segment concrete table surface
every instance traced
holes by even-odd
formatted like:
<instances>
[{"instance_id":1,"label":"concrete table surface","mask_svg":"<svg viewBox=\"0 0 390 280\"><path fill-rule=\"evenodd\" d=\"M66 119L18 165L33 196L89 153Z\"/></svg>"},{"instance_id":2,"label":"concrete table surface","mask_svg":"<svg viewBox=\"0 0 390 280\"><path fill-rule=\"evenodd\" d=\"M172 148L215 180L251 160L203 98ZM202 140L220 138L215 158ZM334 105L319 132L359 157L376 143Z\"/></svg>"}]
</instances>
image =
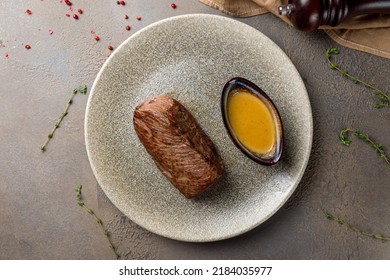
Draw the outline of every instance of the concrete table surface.
<instances>
[{"instance_id":1,"label":"concrete table surface","mask_svg":"<svg viewBox=\"0 0 390 280\"><path fill-rule=\"evenodd\" d=\"M74 187L81 184L85 202L103 220L122 259L390 259L390 245L362 235L325 218L324 211L328 211L365 231L390 236L390 172L385 163L369 146L355 138L349 148L341 145L337 136L341 128L350 127L366 132L390 154L390 109L374 109L375 97L371 92L329 69L323 56L327 48L337 46L341 52L336 61L352 73L386 91L390 91L390 60L338 46L321 31L303 33L291 28L271 14L237 19L261 31L282 48L296 66L306 85L312 105L314 124L314 142L308 166L301 182L291 199L267 222L247 233L231 239L212 243L189 243L172 240L155 235L136 225L116 209L100 188L92 172L87 156L84 139L84 117L88 96L76 95L67 115L43 154L40 148L65 106L74 88L84 84L88 86L88 94L96 75L110 53L108 45L116 47L135 32L159 20L177 15L194 13L223 14L195 0L176 0L177 9L172 9L169 1L127 1L125 6L117 5L116 1L91 1L73 0L73 12L64 2L43 0L21 1L3 0L0 4L0 259L111 259L115 258L106 238L92 217L77 205ZM84 9L78 20L71 18L78 8ZM25 14L26 9L31 9L32 15ZM129 23L131 31L124 30ZM97 34L101 41L93 40ZM138 14L142 20L135 20Z\"/></svg>"}]
</instances>

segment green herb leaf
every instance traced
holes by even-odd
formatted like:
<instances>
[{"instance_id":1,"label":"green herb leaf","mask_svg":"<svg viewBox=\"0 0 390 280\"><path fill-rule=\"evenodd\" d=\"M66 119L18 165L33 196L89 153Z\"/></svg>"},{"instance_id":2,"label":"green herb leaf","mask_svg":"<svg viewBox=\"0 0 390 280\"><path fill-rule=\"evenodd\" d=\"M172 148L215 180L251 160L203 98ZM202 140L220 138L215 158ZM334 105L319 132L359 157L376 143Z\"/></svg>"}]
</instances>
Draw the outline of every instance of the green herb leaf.
<instances>
[{"instance_id":1,"label":"green herb leaf","mask_svg":"<svg viewBox=\"0 0 390 280\"><path fill-rule=\"evenodd\" d=\"M349 129L344 129L340 132L339 136L339 140L340 139L342 144L346 146L349 146L351 142L351 141L347 136L350 131Z\"/></svg>"},{"instance_id":2,"label":"green herb leaf","mask_svg":"<svg viewBox=\"0 0 390 280\"><path fill-rule=\"evenodd\" d=\"M324 212L325 215L328 220L334 220L335 218L333 215L328 212Z\"/></svg>"},{"instance_id":3,"label":"green herb leaf","mask_svg":"<svg viewBox=\"0 0 390 280\"><path fill-rule=\"evenodd\" d=\"M350 129L344 128L346 129L342 129L338 136L342 144L349 147L352 141L348 138L348 134L351 133L356 137L361 140L365 142L376 151L377 155L385 161L389 168L390 168L390 159L385 152L382 145L374 142L367 134L357 130Z\"/></svg>"},{"instance_id":4,"label":"green herb leaf","mask_svg":"<svg viewBox=\"0 0 390 280\"><path fill-rule=\"evenodd\" d=\"M390 109L390 104L382 103L375 103L374 106L375 108L380 109L385 107L389 107Z\"/></svg>"},{"instance_id":5,"label":"green herb leaf","mask_svg":"<svg viewBox=\"0 0 390 280\"><path fill-rule=\"evenodd\" d=\"M85 211L92 216L93 216L96 222L101 228L104 234L108 240L110 247L113 251L117 259L121 258L111 240L109 231L106 229L102 221L95 213L92 209L86 206L82 198L82 193L81 191L82 187L81 185L77 185L74 190L77 194L76 199L77 197L77 202L80 207L84 208Z\"/></svg>"},{"instance_id":6,"label":"green herb leaf","mask_svg":"<svg viewBox=\"0 0 390 280\"><path fill-rule=\"evenodd\" d=\"M70 106L73 102L73 97L79 92L83 94L86 94L87 92L87 86L80 86L77 88L73 89L72 95L71 96L68 100L68 101L64 110L57 121L56 122L54 126L50 132L47 137L47 139L43 145L40 148L42 152L46 151L46 147L50 140L52 139L55 132L64 118L68 113L68 110Z\"/></svg>"},{"instance_id":7,"label":"green herb leaf","mask_svg":"<svg viewBox=\"0 0 390 280\"><path fill-rule=\"evenodd\" d=\"M336 48L330 48L326 50L326 52L325 57L328 64L331 69L336 70L343 76L358 84L359 83L361 84L372 91L377 98L383 102L374 104L374 107L378 109L386 107L390 107L390 98L389 94L386 94L372 85L368 83L363 81L356 77L348 73L348 71L342 69L335 63L330 59L332 59L332 55L338 55L339 53L338 49Z\"/></svg>"},{"instance_id":8,"label":"green herb leaf","mask_svg":"<svg viewBox=\"0 0 390 280\"><path fill-rule=\"evenodd\" d=\"M325 216L328 220L335 221L340 225L343 226L345 225L346 226L351 230L355 232L360 235L366 236L371 238L377 240L384 242L390 241L390 237L388 237L381 235L370 233L366 232L339 218L334 216L328 212L324 212Z\"/></svg>"}]
</instances>

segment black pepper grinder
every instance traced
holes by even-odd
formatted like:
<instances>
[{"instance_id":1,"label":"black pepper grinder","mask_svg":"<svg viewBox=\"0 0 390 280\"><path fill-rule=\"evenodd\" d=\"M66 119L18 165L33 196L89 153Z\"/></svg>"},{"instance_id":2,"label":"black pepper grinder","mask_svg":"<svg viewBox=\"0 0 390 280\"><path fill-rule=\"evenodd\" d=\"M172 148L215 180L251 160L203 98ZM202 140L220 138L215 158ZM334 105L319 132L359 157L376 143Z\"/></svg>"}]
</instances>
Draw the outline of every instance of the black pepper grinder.
<instances>
[{"instance_id":1,"label":"black pepper grinder","mask_svg":"<svg viewBox=\"0 0 390 280\"><path fill-rule=\"evenodd\" d=\"M336 26L348 17L366 14L376 14L374 13L390 14L390 0L289 0L288 5L279 7L279 14L288 16L294 26L299 29L305 31L311 31L316 29L322 25Z\"/></svg>"}]
</instances>

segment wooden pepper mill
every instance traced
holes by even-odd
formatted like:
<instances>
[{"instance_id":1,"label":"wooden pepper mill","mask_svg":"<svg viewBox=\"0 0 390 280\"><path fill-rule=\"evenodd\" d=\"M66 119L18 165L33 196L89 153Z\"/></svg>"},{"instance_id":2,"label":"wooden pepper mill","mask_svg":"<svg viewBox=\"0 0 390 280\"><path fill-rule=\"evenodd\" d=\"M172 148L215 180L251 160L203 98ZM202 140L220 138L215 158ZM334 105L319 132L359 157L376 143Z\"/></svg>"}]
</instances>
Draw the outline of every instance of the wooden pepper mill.
<instances>
[{"instance_id":1,"label":"wooden pepper mill","mask_svg":"<svg viewBox=\"0 0 390 280\"><path fill-rule=\"evenodd\" d=\"M348 17L366 14L383 13L390 14L390 0L289 0L288 5L279 7L279 14L288 16L295 27L304 31L309 31L317 29L319 26L323 25L336 26Z\"/></svg>"}]
</instances>

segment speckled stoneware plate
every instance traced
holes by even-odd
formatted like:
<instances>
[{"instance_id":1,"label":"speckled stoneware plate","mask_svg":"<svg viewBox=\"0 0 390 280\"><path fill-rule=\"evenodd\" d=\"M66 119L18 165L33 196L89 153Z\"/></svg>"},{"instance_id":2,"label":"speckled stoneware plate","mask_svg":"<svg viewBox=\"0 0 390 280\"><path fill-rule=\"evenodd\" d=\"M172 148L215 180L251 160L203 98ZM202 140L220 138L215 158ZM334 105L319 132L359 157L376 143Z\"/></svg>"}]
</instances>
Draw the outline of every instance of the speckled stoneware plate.
<instances>
[{"instance_id":1,"label":"speckled stoneware plate","mask_svg":"<svg viewBox=\"0 0 390 280\"><path fill-rule=\"evenodd\" d=\"M95 80L87 106L85 127L86 147L93 171L100 185L110 200L135 223L157 234L177 240L200 242L220 240L239 235L261 224L274 214L293 193L302 176L308 161L312 142L312 117L310 104L306 89L297 70L282 50L267 37L255 29L238 21L219 16L198 14L173 17L153 24L136 33L123 43L108 59ZM139 140L133 128L133 113L137 104L151 97L167 93L182 103L193 115L215 144L225 162L226 174L219 182L197 199L187 200L168 181L157 168ZM284 125L285 145L284 153L280 162L270 167L259 165L242 154L229 137L222 120L220 105L221 92L225 83L236 75L248 79L263 89L273 100L280 113Z\"/></svg>"}]
</instances>

